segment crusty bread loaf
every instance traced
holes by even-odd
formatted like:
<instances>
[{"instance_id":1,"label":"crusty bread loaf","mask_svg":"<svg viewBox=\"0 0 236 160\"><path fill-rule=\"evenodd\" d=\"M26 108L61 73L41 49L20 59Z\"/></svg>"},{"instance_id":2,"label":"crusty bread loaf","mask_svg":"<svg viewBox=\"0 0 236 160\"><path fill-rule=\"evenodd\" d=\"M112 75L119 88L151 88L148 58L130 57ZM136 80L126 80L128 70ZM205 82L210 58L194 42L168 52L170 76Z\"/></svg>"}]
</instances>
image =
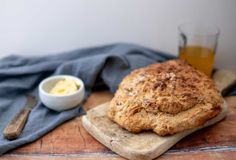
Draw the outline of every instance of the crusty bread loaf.
<instances>
[{"instance_id":1,"label":"crusty bread loaf","mask_svg":"<svg viewBox=\"0 0 236 160\"><path fill-rule=\"evenodd\" d=\"M118 89L113 98L107 111L107 114L110 119L117 123L122 127L133 133L137 133L144 130L152 130L162 136L173 134L199 126L203 124L210 119L216 116L222 110L223 99L214 82L203 73L195 69L186 62L181 60L172 60L162 63L154 64L141 68L135 70L125 77L120 84Z\"/></svg>"}]
</instances>

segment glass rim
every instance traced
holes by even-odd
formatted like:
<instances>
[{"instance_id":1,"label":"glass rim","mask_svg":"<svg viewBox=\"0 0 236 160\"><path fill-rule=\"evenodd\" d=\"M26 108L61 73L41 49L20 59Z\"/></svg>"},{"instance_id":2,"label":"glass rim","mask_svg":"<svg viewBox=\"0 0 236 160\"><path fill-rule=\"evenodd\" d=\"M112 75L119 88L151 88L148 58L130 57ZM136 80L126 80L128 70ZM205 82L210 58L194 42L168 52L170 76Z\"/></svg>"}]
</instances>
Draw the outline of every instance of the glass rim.
<instances>
[{"instance_id":1,"label":"glass rim","mask_svg":"<svg viewBox=\"0 0 236 160\"><path fill-rule=\"evenodd\" d=\"M178 30L181 34L182 33L189 35L196 36L218 36L220 32L220 29L216 26L211 24L205 23L183 23L179 25L178 26ZM199 31L196 31L197 30Z\"/></svg>"}]
</instances>

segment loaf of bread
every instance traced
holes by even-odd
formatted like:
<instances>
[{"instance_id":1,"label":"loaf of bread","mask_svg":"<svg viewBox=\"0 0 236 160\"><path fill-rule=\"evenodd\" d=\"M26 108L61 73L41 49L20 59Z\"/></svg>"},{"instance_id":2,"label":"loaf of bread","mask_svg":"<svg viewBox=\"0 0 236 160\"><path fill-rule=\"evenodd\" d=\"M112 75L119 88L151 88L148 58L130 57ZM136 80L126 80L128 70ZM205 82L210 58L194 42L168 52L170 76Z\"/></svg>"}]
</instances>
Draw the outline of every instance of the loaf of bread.
<instances>
[{"instance_id":1,"label":"loaf of bread","mask_svg":"<svg viewBox=\"0 0 236 160\"><path fill-rule=\"evenodd\" d=\"M162 136L174 134L180 132L197 127L205 123L205 122L219 114L222 108L223 103L223 99L213 80L212 80L203 73L195 69L185 61L179 60L171 60L162 63L154 64L134 70L122 80L113 98L107 111L107 114L110 119L129 131L135 133L136 133L146 130L152 130Z\"/></svg>"}]
</instances>

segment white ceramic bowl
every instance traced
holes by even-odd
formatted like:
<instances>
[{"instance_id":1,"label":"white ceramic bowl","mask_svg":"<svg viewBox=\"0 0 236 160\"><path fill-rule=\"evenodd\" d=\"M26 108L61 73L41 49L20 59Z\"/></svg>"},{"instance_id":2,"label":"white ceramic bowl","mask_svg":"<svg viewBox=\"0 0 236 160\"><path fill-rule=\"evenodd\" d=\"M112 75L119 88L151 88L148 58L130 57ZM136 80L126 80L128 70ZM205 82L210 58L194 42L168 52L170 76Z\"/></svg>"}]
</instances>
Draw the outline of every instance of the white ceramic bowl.
<instances>
[{"instance_id":1,"label":"white ceramic bowl","mask_svg":"<svg viewBox=\"0 0 236 160\"><path fill-rule=\"evenodd\" d=\"M68 75L56 75L58 76L54 76L44 79L39 85L39 96L43 104L49 108L56 111L61 111L70 109L75 107L82 102L84 98L85 92L84 84L82 80L76 77ZM49 93L49 92L59 80L66 78L67 77L73 79L73 80L78 82L80 85L79 89L74 93L70 94L62 95L54 95Z\"/></svg>"}]
</instances>

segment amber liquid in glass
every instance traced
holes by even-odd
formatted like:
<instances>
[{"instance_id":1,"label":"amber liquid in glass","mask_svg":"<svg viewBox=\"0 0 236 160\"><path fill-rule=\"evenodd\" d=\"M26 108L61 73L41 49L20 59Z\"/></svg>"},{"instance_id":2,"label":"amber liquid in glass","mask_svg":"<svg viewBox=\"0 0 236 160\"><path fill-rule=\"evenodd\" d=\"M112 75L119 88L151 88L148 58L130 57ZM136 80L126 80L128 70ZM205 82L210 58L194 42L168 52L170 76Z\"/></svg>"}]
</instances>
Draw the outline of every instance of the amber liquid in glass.
<instances>
[{"instance_id":1,"label":"amber liquid in glass","mask_svg":"<svg viewBox=\"0 0 236 160\"><path fill-rule=\"evenodd\" d=\"M185 46L187 47L179 48L179 58L187 61L194 67L199 70L203 72L210 77L212 72L214 60L214 55L215 55L213 50L208 48L206 48L199 46Z\"/></svg>"}]
</instances>

